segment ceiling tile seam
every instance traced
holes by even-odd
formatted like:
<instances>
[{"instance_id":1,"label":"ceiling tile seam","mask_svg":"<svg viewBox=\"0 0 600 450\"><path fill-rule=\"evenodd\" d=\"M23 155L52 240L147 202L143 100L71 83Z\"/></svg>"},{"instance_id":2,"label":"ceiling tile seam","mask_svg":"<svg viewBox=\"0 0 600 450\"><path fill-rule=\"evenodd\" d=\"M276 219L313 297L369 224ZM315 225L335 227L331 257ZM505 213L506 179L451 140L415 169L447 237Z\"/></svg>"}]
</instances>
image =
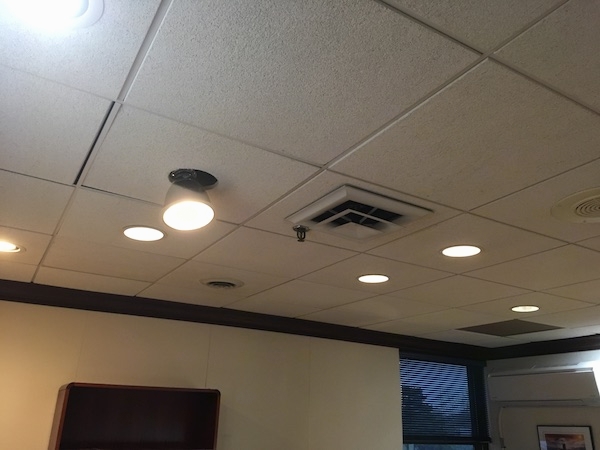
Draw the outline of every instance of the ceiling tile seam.
<instances>
[{"instance_id":1,"label":"ceiling tile seam","mask_svg":"<svg viewBox=\"0 0 600 450\"><path fill-rule=\"evenodd\" d=\"M149 285L153 283L153 281L144 280L135 278L125 278L121 276L100 274L101 273L90 272L68 268L51 265L42 265L42 263L38 263L38 268L45 268L71 272L78 273L76 274L90 275L127 281L141 282ZM33 282L37 284L41 283L34 282ZM74 289L72 288L65 288L68 289ZM37 277L37 271L35 275ZM95 291L89 291L92 292L97 292Z\"/></svg>"},{"instance_id":2,"label":"ceiling tile seam","mask_svg":"<svg viewBox=\"0 0 600 450\"><path fill-rule=\"evenodd\" d=\"M571 283L557 287L555 287L544 289L539 292L544 293L546 293L550 295L556 295L549 291L559 288L563 288L567 287L576 286L583 283L593 282L600 281L600 276L599 278L582 282L579 282ZM573 297L569 297L565 295L560 295L568 299L584 301L578 298ZM600 294L598 297L600 303Z\"/></svg>"},{"instance_id":3,"label":"ceiling tile seam","mask_svg":"<svg viewBox=\"0 0 600 450\"><path fill-rule=\"evenodd\" d=\"M0 172L8 173L24 177L42 181L65 187L72 187L74 186L70 183L64 183L59 181L42 178L38 176L33 175L19 172L12 170L11 170L4 168L0 168Z\"/></svg>"},{"instance_id":4,"label":"ceiling tile seam","mask_svg":"<svg viewBox=\"0 0 600 450\"><path fill-rule=\"evenodd\" d=\"M152 21L136 55L119 93L117 98L120 102L128 96L146 58L147 58L149 51L154 43L172 5L173 0L161 0Z\"/></svg>"}]
</instances>

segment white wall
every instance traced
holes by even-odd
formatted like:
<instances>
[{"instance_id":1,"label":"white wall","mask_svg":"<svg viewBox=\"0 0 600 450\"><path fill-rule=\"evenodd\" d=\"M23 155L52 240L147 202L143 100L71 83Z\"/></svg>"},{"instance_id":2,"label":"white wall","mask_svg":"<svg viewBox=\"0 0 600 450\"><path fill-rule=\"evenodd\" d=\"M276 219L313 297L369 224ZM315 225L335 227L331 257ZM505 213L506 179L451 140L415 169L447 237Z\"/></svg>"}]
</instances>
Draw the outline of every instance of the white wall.
<instances>
[{"instance_id":1,"label":"white wall","mask_svg":"<svg viewBox=\"0 0 600 450\"><path fill-rule=\"evenodd\" d=\"M398 352L394 349L299 336L201 324L39 306L0 301L0 449L21 450L47 450L58 387L73 381L84 382L219 389L222 393L218 443L218 450L299 450L352 449L396 450L401 448L401 403L398 370Z\"/></svg>"},{"instance_id":2,"label":"white wall","mask_svg":"<svg viewBox=\"0 0 600 450\"><path fill-rule=\"evenodd\" d=\"M493 442L491 450L535 450L539 449L537 425L568 425L591 426L593 439L597 447L600 443L600 407L587 407L583 406L573 407L553 407L548 406L532 407L504 407L494 402L490 402L490 422ZM488 361L487 373L513 370L530 369L536 367L551 367L573 365L583 362L600 361L600 351L590 351L525 358L521 358L493 361ZM504 437L504 447L501 446L500 436Z\"/></svg>"}]
</instances>

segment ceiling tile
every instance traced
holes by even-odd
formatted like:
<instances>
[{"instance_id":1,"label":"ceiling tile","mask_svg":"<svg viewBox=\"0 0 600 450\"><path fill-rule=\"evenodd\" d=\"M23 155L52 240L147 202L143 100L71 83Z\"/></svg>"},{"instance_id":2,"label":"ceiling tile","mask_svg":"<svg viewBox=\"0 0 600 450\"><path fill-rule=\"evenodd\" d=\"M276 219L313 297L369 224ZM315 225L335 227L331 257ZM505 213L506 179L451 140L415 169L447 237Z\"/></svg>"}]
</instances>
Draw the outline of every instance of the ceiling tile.
<instances>
[{"instance_id":1,"label":"ceiling tile","mask_svg":"<svg viewBox=\"0 0 600 450\"><path fill-rule=\"evenodd\" d=\"M149 285L149 283L138 281L86 273L77 272L47 267L40 267L33 281L38 284L49 285L89 291L99 292L131 296L135 295Z\"/></svg>"},{"instance_id":2,"label":"ceiling tile","mask_svg":"<svg viewBox=\"0 0 600 450\"><path fill-rule=\"evenodd\" d=\"M0 225L49 234L53 233L73 191L72 187L12 173L0 170L0 209L2 213L0 217Z\"/></svg>"},{"instance_id":3,"label":"ceiling tile","mask_svg":"<svg viewBox=\"0 0 600 450\"><path fill-rule=\"evenodd\" d=\"M481 346L491 348L513 345L520 343L508 337L504 337L487 335L460 330L447 330L442 332L429 333L422 335L423 338L456 343Z\"/></svg>"},{"instance_id":4,"label":"ceiling tile","mask_svg":"<svg viewBox=\"0 0 600 450\"><path fill-rule=\"evenodd\" d=\"M564 198L581 191L599 187L598 174L600 170L600 159L552 178L476 209L475 213L512 225L571 242L579 241L591 237L600 235L600 225L596 223L576 223L559 220L551 215L551 210L554 205Z\"/></svg>"},{"instance_id":5,"label":"ceiling tile","mask_svg":"<svg viewBox=\"0 0 600 450\"><path fill-rule=\"evenodd\" d=\"M222 307L239 300L238 296L229 292L221 292L217 291L213 292L200 291L197 289L191 289L185 287L156 283L139 293L139 297L144 298L150 298L168 301L214 307Z\"/></svg>"},{"instance_id":6,"label":"ceiling tile","mask_svg":"<svg viewBox=\"0 0 600 450\"><path fill-rule=\"evenodd\" d=\"M155 281L181 264L185 260L172 257L155 254L71 239L57 236L53 241L43 262L43 266L126 279L142 281Z\"/></svg>"},{"instance_id":7,"label":"ceiling tile","mask_svg":"<svg viewBox=\"0 0 600 450\"><path fill-rule=\"evenodd\" d=\"M6 253L0 252L0 260L22 263L23 264L38 264L42 258L50 242L51 236L43 234L30 232L22 230L0 226L0 241L6 241L21 247L21 251L17 253Z\"/></svg>"},{"instance_id":8,"label":"ceiling tile","mask_svg":"<svg viewBox=\"0 0 600 450\"><path fill-rule=\"evenodd\" d=\"M561 0L506 0L499 2L495 0L439 0L431 2L426 2L418 0L384 0L384 1L417 18L425 21L441 31L451 34L460 40L482 50L490 50L511 36L559 2Z\"/></svg>"},{"instance_id":9,"label":"ceiling tile","mask_svg":"<svg viewBox=\"0 0 600 450\"><path fill-rule=\"evenodd\" d=\"M501 284L493 283L463 276L452 276L452 277L441 279L417 286L404 289L391 293L390 295L417 301L448 307L454 307L467 305L514 295L527 292L525 290L514 287Z\"/></svg>"},{"instance_id":10,"label":"ceiling tile","mask_svg":"<svg viewBox=\"0 0 600 450\"><path fill-rule=\"evenodd\" d=\"M228 306L231 308L260 313L294 317L302 316L309 313L351 302L367 297L371 294L365 292L296 280L289 282L252 296Z\"/></svg>"},{"instance_id":11,"label":"ceiling tile","mask_svg":"<svg viewBox=\"0 0 600 450\"><path fill-rule=\"evenodd\" d=\"M569 339L586 336L590 336L600 334L600 326L596 325L597 326L590 326L574 328L567 328L545 331L534 333L529 333L511 336L517 343L521 344L523 343L549 341L563 339Z\"/></svg>"},{"instance_id":12,"label":"ceiling tile","mask_svg":"<svg viewBox=\"0 0 600 450\"><path fill-rule=\"evenodd\" d=\"M547 290L546 292L550 294L566 297L596 304L600 304L600 278L592 281L584 282Z\"/></svg>"},{"instance_id":13,"label":"ceiling tile","mask_svg":"<svg viewBox=\"0 0 600 450\"><path fill-rule=\"evenodd\" d=\"M494 266L467 273L469 276L512 285L534 290L543 290L590 280L598 278L598 267L600 267L600 253L572 245L568 245L563 247Z\"/></svg>"},{"instance_id":14,"label":"ceiling tile","mask_svg":"<svg viewBox=\"0 0 600 450\"><path fill-rule=\"evenodd\" d=\"M595 1L570 1L503 48L497 53L501 58L580 100L600 109L600 82L598 78L598 67L600 67L600 37L597 31L600 20L600 4Z\"/></svg>"},{"instance_id":15,"label":"ceiling tile","mask_svg":"<svg viewBox=\"0 0 600 450\"><path fill-rule=\"evenodd\" d=\"M332 170L464 210L471 209L575 167L598 157L597 143L600 138L600 117L504 67L489 60L481 64L381 133L332 166Z\"/></svg>"},{"instance_id":16,"label":"ceiling tile","mask_svg":"<svg viewBox=\"0 0 600 450\"><path fill-rule=\"evenodd\" d=\"M578 242L577 245L592 249L598 251L600 251L600 237L597 237L593 238ZM595 224L598 229L599 227L599 233L600 231L600 224L596 223ZM590 225L592 225L591 222Z\"/></svg>"},{"instance_id":17,"label":"ceiling tile","mask_svg":"<svg viewBox=\"0 0 600 450\"><path fill-rule=\"evenodd\" d=\"M216 221L201 229L190 231L179 231L167 227L162 220L162 210L160 206L120 196L93 191L86 189L80 189L70 207L58 234L69 238L152 253L189 259L234 229L234 225ZM149 226L160 230L166 235L162 240L150 242L142 242L129 239L122 233L125 227L134 225Z\"/></svg>"},{"instance_id":18,"label":"ceiling tile","mask_svg":"<svg viewBox=\"0 0 600 450\"><path fill-rule=\"evenodd\" d=\"M88 175L84 181L86 186L163 205L169 185L168 176L170 171L180 168L191 168L209 172L218 179L218 185L207 193L215 207L217 219L238 223L242 222L317 171L314 167L179 123L135 109L125 107L121 110L102 145Z\"/></svg>"},{"instance_id":19,"label":"ceiling tile","mask_svg":"<svg viewBox=\"0 0 600 450\"><path fill-rule=\"evenodd\" d=\"M173 4L134 84L128 103L269 149L281 151L312 162L325 163L398 114L408 106L474 61L478 55L373 1L333 1L306 0L301 2L243 1L182 1Z\"/></svg>"},{"instance_id":20,"label":"ceiling tile","mask_svg":"<svg viewBox=\"0 0 600 450\"><path fill-rule=\"evenodd\" d=\"M146 0L142 2L130 2L126 0L111 0L104 2L104 13L97 23L85 28L57 30L36 29L19 22L6 8L7 2L0 2L0 41L4 43L0 48L0 63L109 98L116 98L129 71L132 63L145 36L159 4L159 0Z\"/></svg>"},{"instance_id":21,"label":"ceiling tile","mask_svg":"<svg viewBox=\"0 0 600 450\"><path fill-rule=\"evenodd\" d=\"M434 212L404 225L399 230L391 233L365 240L357 240L341 237L315 229L311 229L306 238L312 242L317 242L358 251L364 251L444 220L458 214L458 211L401 193L327 171L324 171L246 223L250 227L283 234L293 234L292 229L293 224L285 219L289 216L333 191L343 185L349 185L381 195L425 208Z\"/></svg>"},{"instance_id":22,"label":"ceiling tile","mask_svg":"<svg viewBox=\"0 0 600 450\"><path fill-rule=\"evenodd\" d=\"M367 299L353 302L329 309L309 314L302 317L304 319L350 326L362 326L379 323L391 320L438 311L445 309L444 307L388 296L378 296Z\"/></svg>"},{"instance_id":23,"label":"ceiling tile","mask_svg":"<svg viewBox=\"0 0 600 450\"><path fill-rule=\"evenodd\" d=\"M34 265L24 264L10 261L0 260L0 272L2 275L2 279L15 281L26 282L31 282L38 266Z\"/></svg>"},{"instance_id":24,"label":"ceiling tile","mask_svg":"<svg viewBox=\"0 0 600 450\"><path fill-rule=\"evenodd\" d=\"M468 214L463 214L436 225L376 248L368 252L376 255L451 272L460 273L484 267L563 245L563 242L552 239ZM441 251L446 247L466 244L478 246L483 251L476 256L461 258L450 258L442 255Z\"/></svg>"},{"instance_id":25,"label":"ceiling tile","mask_svg":"<svg viewBox=\"0 0 600 450\"><path fill-rule=\"evenodd\" d=\"M101 125L110 104L106 100L39 78L0 66L0 103L3 107L0 123L0 167L7 170L67 184L73 183Z\"/></svg>"},{"instance_id":26,"label":"ceiling tile","mask_svg":"<svg viewBox=\"0 0 600 450\"><path fill-rule=\"evenodd\" d=\"M508 319L516 319L528 321L537 321L536 316L592 306L592 304L582 301L575 300L539 292L533 292L526 294L474 304L462 307L462 309L496 315ZM515 306L522 306L525 305L531 305L540 307L539 311L528 313L516 313L510 309Z\"/></svg>"},{"instance_id":27,"label":"ceiling tile","mask_svg":"<svg viewBox=\"0 0 600 450\"><path fill-rule=\"evenodd\" d=\"M448 273L412 265L370 255L361 254L329 266L305 276L301 279L308 281L370 292L378 294L385 294L399 289L424 283L450 276ZM371 284L359 282L357 278L366 274L383 274L389 276L389 281L379 284Z\"/></svg>"},{"instance_id":28,"label":"ceiling tile","mask_svg":"<svg viewBox=\"0 0 600 450\"><path fill-rule=\"evenodd\" d=\"M567 328L574 328L592 326L598 326L600 322L600 306L595 305L587 308L581 308L573 310L554 313L536 317L536 322L562 327Z\"/></svg>"},{"instance_id":29,"label":"ceiling tile","mask_svg":"<svg viewBox=\"0 0 600 450\"><path fill-rule=\"evenodd\" d=\"M295 236L285 236L247 228L240 228L229 235L194 258L196 261L245 270L250 270L285 277L298 277L355 255L355 252L310 242L297 242Z\"/></svg>"}]
</instances>

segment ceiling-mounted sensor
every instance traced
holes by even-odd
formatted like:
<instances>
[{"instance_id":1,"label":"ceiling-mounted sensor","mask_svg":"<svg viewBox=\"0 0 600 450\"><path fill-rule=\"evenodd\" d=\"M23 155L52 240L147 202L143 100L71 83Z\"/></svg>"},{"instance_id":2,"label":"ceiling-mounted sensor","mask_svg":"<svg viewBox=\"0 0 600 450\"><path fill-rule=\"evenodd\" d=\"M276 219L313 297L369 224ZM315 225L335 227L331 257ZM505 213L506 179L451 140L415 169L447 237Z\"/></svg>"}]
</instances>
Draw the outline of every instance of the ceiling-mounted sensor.
<instances>
[{"instance_id":1,"label":"ceiling-mounted sensor","mask_svg":"<svg viewBox=\"0 0 600 450\"><path fill-rule=\"evenodd\" d=\"M560 220L578 223L596 223L600 222L600 188L593 188L576 193L564 198L554 205L551 210L551 215Z\"/></svg>"},{"instance_id":2,"label":"ceiling-mounted sensor","mask_svg":"<svg viewBox=\"0 0 600 450\"><path fill-rule=\"evenodd\" d=\"M406 224L431 213L431 210L412 204L374 193L348 185L344 185L285 219L296 225L300 225L352 239L363 240L378 236L395 231Z\"/></svg>"}]
</instances>

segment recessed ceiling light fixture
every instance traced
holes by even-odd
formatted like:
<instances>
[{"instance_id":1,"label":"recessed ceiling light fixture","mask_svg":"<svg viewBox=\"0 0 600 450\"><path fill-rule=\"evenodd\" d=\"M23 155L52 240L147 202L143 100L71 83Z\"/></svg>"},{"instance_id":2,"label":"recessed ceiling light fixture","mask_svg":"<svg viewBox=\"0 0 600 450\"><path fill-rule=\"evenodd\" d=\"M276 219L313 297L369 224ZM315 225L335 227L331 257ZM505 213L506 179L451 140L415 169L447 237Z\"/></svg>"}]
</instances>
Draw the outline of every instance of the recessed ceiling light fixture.
<instances>
[{"instance_id":1,"label":"recessed ceiling light fixture","mask_svg":"<svg viewBox=\"0 0 600 450\"><path fill-rule=\"evenodd\" d=\"M0 241L0 252L11 253L15 253L19 252L24 251L24 248L20 247L13 243L6 241Z\"/></svg>"},{"instance_id":2,"label":"recessed ceiling light fixture","mask_svg":"<svg viewBox=\"0 0 600 450\"><path fill-rule=\"evenodd\" d=\"M150 242L151 241L156 241L161 239L164 237L164 233L157 229L149 227L141 226L132 226L125 228L123 232L125 236L133 240Z\"/></svg>"},{"instance_id":3,"label":"recessed ceiling light fixture","mask_svg":"<svg viewBox=\"0 0 600 450\"><path fill-rule=\"evenodd\" d=\"M4 0L12 14L22 22L27 24L32 27L50 30L55 30L67 28L80 28L87 27L97 22L102 15L104 10L104 0Z\"/></svg>"},{"instance_id":4,"label":"recessed ceiling light fixture","mask_svg":"<svg viewBox=\"0 0 600 450\"><path fill-rule=\"evenodd\" d=\"M180 169L172 171L169 175L169 179L172 184L166 196L165 207L163 211L163 220L168 226L177 230L182 230L186 231L198 229L203 227L210 223L214 217L214 212L207 194L205 191L214 187L219 182L213 175L199 170L191 169Z\"/></svg>"},{"instance_id":5,"label":"recessed ceiling light fixture","mask_svg":"<svg viewBox=\"0 0 600 450\"><path fill-rule=\"evenodd\" d=\"M525 305L521 306L516 306L511 308L512 311L520 313L526 313L538 311L540 309L538 306L530 305Z\"/></svg>"},{"instance_id":6,"label":"recessed ceiling light fixture","mask_svg":"<svg viewBox=\"0 0 600 450\"><path fill-rule=\"evenodd\" d=\"M363 275L357 278L360 282L372 284L381 283L387 282L389 279L389 277L385 275L379 274L366 274L368 275Z\"/></svg>"},{"instance_id":7,"label":"recessed ceiling light fixture","mask_svg":"<svg viewBox=\"0 0 600 450\"><path fill-rule=\"evenodd\" d=\"M448 257L460 258L473 256L478 254L482 251L479 247L468 245L461 245L457 246L453 246L446 248L442 250L442 254Z\"/></svg>"}]
</instances>

